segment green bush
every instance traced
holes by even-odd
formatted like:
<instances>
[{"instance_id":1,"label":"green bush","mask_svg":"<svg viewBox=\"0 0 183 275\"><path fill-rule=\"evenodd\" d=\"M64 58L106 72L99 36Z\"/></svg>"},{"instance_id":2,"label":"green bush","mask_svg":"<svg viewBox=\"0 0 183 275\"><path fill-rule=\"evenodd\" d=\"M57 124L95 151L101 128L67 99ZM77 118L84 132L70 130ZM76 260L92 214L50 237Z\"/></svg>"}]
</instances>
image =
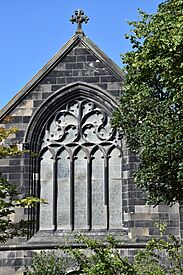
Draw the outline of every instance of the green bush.
<instances>
[{"instance_id":1,"label":"green bush","mask_svg":"<svg viewBox=\"0 0 183 275\"><path fill-rule=\"evenodd\" d=\"M39 253L35 253L32 259L32 262L30 266L28 267L26 267L26 271L25 271L27 275L62 275L66 274L62 272L63 270L63 259L56 256L54 252L48 252L42 251Z\"/></svg>"},{"instance_id":2,"label":"green bush","mask_svg":"<svg viewBox=\"0 0 183 275\"><path fill-rule=\"evenodd\" d=\"M153 238L148 241L144 249L140 249L131 261L126 257L121 257L120 252L117 248L117 243L112 236L108 236L106 242L97 241L82 235L76 238L77 242L84 245L84 248L80 249L76 248L75 249L71 248L66 249L60 248L65 255L63 258L59 258L52 252L47 252L35 253L31 266L26 268L28 275L49 275L66 274L105 275L157 275L174 274L179 275L183 274L183 247L181 246L179 241L175 236L171 235L166 239L163 235L163 230L165 230L165 226L163 223L160 227L160 237Z\"/></svg>"}]
</instances>

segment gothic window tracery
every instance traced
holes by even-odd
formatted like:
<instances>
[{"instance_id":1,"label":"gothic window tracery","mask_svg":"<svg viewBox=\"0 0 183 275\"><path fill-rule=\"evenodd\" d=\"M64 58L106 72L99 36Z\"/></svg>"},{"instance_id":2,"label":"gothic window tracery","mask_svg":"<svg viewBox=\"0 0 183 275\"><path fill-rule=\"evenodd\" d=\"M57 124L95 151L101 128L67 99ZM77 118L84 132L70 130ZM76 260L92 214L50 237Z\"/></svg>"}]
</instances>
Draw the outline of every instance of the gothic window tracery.
<instances>
[{"instance_id":1,"label":"gothic window tracery","mask_svg":"<svg viewBox=\"0 0 183 275\"><path fill-rule=\"evenodd\" d=\"M99 230L118 229L122 228L122 178L121 174L122 170L121 155L121 140L116 130L112 129L110 123L110 119L106 111L91 100L84 98L79 98L65 104L46 124L44 137L42 141L40 156L40 196L48 200L48 204L44 204L40 206L40 230Z\"/></svg>"}]
</instances>

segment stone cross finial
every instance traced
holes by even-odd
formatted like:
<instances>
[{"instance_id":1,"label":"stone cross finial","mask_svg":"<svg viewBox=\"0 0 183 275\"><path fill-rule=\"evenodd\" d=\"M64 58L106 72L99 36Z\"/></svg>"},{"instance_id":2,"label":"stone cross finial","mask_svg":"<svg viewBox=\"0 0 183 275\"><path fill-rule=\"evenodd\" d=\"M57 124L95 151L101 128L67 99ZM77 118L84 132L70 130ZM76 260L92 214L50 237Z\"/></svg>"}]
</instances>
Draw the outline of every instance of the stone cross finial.
<instances>
[{"instance_id":1,"label":"stone cross finial","mask_svg":"<svg viewBox=\"0 0 183 275\"><path fill-rule=\"evenodd\" d=\"M88 16L84 15L84 11L83 11L79 9L75 11L75 15L72 15L72 16L70 20L73 23L71 24L77 23L77 29L76 33L79 34L83 34L82 27L82 23L87 23L89 19Z\"/></svg>"}]
</instances>

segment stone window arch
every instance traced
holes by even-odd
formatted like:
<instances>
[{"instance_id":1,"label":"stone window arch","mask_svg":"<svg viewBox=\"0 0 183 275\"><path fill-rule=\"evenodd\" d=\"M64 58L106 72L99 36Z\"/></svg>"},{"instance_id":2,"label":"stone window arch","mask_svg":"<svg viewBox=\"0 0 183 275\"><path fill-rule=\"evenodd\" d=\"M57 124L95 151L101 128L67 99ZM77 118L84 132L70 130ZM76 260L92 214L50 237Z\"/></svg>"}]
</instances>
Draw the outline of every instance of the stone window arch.
<instances>
[{"instance_id":1,"label":"stone window arch","mask_svg":"<svg viewBox=\"0 0 183 275\"><path fill-rule=\"evenodd\" d=\"M121 139L117 131L111 128L110 119L115 103L112 98L101 90L81 84L77 84L51 96L35 115L30 124L26 140L30 139L30 145L37 155L32 160L32 176L31 183L34 194L46 199L49 204L41 204L39 209L33 210L32 215L32 220L36 215L39 222L36 231L74 231L109 230L122 229L123 225L122 210L122 152ZM49 109L49 114L44 111ZM41 129L39 124L42 124Z\"/></svg>"}]
</instances>

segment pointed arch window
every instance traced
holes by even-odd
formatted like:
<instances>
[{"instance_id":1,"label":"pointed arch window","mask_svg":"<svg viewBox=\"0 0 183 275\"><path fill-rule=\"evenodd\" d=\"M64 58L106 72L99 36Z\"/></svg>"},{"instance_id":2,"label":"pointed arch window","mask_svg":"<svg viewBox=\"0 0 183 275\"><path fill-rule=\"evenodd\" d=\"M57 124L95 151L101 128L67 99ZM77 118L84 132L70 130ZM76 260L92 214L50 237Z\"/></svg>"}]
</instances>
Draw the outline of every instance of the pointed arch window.
<instances>
[{"instance_id":1,"label":"pointed arch window","mask_svg":"<svg viewBox=\"0 0 183 275\"><path fill-rule=\"evenodd\" d=\"M92 100L83 98L73 100L62 106L62 108L53 115L46 124L44 136L42 141L39 160L40 164L40 196L47 199L48 203L40 206L39 217L39 230L99 230L118 229L122 228L122 188L121 173L122 169L121 152L121 141L116 130L112 129L110 123L110 119L106 111L105 111Z\"/></svg>"}]
</instances>

